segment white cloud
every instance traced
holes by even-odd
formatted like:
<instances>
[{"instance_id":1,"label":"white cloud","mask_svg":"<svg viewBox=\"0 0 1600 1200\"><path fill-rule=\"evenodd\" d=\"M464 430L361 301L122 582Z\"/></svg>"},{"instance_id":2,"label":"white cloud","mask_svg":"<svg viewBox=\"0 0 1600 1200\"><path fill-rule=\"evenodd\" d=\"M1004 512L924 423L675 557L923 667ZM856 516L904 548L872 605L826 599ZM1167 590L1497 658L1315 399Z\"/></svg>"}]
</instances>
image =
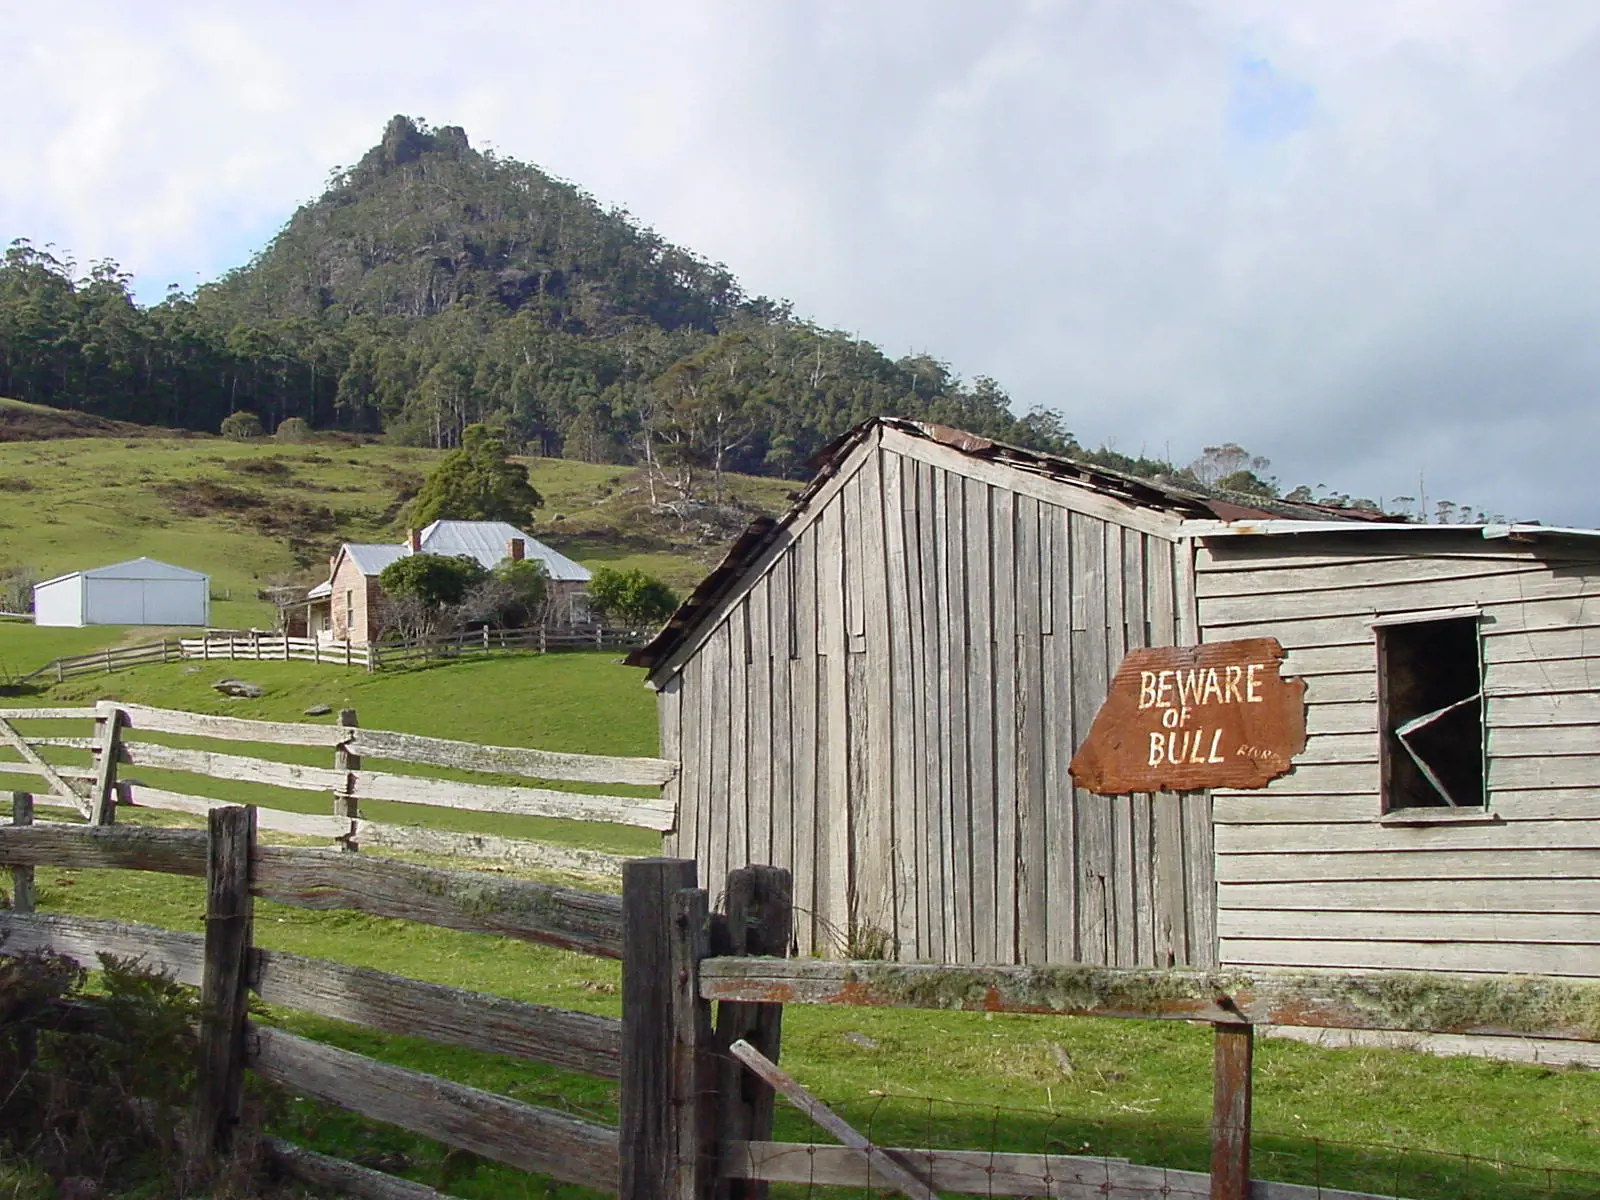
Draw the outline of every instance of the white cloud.
<instances>
[{"instance_id":1,"label":"white cloud","mask_svg":"<svg viewBox=\"0 0 1600 1200\"><path fill-rule=\"evenodd\" d=\"M0 236L53 240L85 261L109 254L137 272L147 297L240 264L335 167L355 161L394 111L465 126L473 139L572 179L739 273L752 290L793 297L802 312L902 351L930 350L967 375L995 374L1020 402L1060 405L1081 437L1183 458L1227 438L1274 457L1281 477L1374 496L1427 491L1518 515L1600 523L1588 459L1600 437L1596 205L1598 167L1587 118L1600 108L1600 11L1572 0L1314 0L1290 6L1264 0L857 3L496 3L231 6L67 0L47 8L0 3L10 35L0 46L0 102L29 118L0 127Z\"/></svg>"}]
</instances>

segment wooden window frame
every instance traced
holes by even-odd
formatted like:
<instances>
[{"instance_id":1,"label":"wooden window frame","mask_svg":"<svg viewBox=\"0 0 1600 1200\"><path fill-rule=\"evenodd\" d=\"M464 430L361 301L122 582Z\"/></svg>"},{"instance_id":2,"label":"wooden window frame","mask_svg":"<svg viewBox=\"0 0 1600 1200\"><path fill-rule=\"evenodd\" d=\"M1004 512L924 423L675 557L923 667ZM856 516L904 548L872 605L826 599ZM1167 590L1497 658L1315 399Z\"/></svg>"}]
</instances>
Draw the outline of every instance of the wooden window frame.
<instances>
[{"instance_id":1,"label":"wooden window frame","mask_svg":"<svg viewBox=\"0 0 1600 1200\"><path fill-rule=\"evenodd\" d=\"M1386 824L1431 824L1494 821L1489 786L1487 699L1485 692L1486 675L1481 606L1467 606L1454 608L1378 616L1366 622L1373 629L1376 678L1377 731L1379 755L1379 820ZM1476 802L1458 802L1437 806L1392 806L1394 757L1390 747L1390 691L1385 643L1386 631L1393 628L1462 620L1473 620L1480 711L1479 762L1480 792Z\"/></svg>"}]
</instances>

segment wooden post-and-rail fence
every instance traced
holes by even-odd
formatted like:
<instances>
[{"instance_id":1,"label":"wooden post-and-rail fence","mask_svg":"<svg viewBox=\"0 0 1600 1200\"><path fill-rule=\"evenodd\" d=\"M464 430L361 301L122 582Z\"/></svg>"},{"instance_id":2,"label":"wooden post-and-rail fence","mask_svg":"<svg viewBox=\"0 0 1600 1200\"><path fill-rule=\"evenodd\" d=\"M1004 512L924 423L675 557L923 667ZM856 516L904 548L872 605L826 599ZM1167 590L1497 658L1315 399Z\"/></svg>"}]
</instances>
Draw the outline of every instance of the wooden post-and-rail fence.
<instances>
[{"instance_id":1,"label":"wooden post-and-rail fence","mask_svg":"<svg viewBox=\"0 0 1600 1200\"><path fill-rule=\"evenodd\" d=\"M218 661L299 661L322 665L360 667L370 672L411 663L476 653L633 648L645 640L638 632L598 625L554 628L537 627L501 630L482 629L410 639L357 644L344 640L298 637L255 631L209 631L201 636L163 639L54 659L12 682L22 684L41 677L59 682L83 675L104 674L140 666L185 660Z\"/></svg>"},{"instance_id":2,"label":"wooden post-and-rail fence","mask_svg":"<svg viewBox=\"0 0 1600 1200\"><path fill-rule=\"evenodd\" d=\"M420 821L433 808L630 825L661 832L672 827L676 810L661 797L562 790L547 783L609 784L659 788L676 774L677 763L658 758L559 753L528 748L492 746L359 726L355 710L341 710L335 723L264 721L102 701L85 707L0 708L0 752L8 748L22 761L0 760L0 774L42 775L49 787L38 796L41 803L70 807L95 826L114 824L119 805L203 815L226 802L207 795L218 779L285 790L319 793L325 798L321 813L261 804L257 822L261 830L325 839L350 852L364 846L500 861L587 876L616 878L623 859L613 854L521 838L438 829ZM395 801L412 807L416 823L403 824L364 817L362 802ZM259 747L321 748L328 754L323 766L259 757ZM86 727L70 736L32 733L26 727L38 721L83 721ZM87 765L66 765L43 757L50 749L90 753ZM386 769L386 763L455 772L454 779ZM209 746L169 744L169 736L204 740ZM236 753L234 743L246 743L254 754ZM164 780L142 774L141 767L164 773ZM513 785L502 782L507 775L530 781Z\"/></svg>"},{"instance_id":3,"label":"wooden post-and-rail fence","mask_svg":"<svg viewBox=\"0 0 1600 1200\"><path fill-rule=\"evenodd\" d=\"M30 912L25 901L0 914L0 954L47 948L91 963L100 951L142 958L203 990L203 1065L193 1115L196 1145L225 1148L236 1135L241 1081L248 1070L287 1089L518 1168L635 1200L720 1200L763 1196L766 1182L889 1188L921 1200L947 1192L1094 1199L1191 1193L1223 1200L1348 1200L1355 1193L1249 1180L1250 1054L1253 1024L1294 1022L1325 1027L1506 1034L1596 1040L1597 988L1580 982L1343 972L1212 972L1084 967L975 967L790 959L790 878L775 867L742 867L726 880L724 912L715 913L690 861L658 858L627 862L620 896L322 850L256 844L254 810L229 806L209 812L207 831L27 824L29 806L19 798L11 826L0 826L0 864L20 873L38 866L139 869L200 876L208 881L205 937L132 924ZM1106 1158L875 1146L779 1066L783 1006L799 1003L1206 1021L1216 1030L1212 1171L1182 1171ZM254 946L251 907L256 898L319 909L336 907L561 947L622 960L621 1020L519 1002ZM618 1125L610 1126L399 1068L249 1021L244 1000L251 991L265 1002L374 1028L537 1061L619 1082ZM274 1140L266 1149L287 1172L319 1186L389 1200L432 1196L417 1185ZM774 1091L844 1143L773 1141Z\"/></svg>"}]
</instances>

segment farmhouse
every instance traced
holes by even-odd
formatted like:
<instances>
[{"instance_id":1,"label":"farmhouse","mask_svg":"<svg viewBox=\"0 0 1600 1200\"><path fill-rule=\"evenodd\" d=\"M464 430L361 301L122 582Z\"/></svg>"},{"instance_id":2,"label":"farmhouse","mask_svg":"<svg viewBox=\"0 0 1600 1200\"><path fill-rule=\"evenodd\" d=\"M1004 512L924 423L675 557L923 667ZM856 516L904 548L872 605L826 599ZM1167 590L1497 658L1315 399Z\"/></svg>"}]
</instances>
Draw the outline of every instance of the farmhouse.
<instances>
[{"instance_id":1,"label":"farmhouse","mask_svg":"<svg viewBox=\"0 0 1600 1200\"><path fill-rule=\"evenodd\" d=\"M209 620L210 581L208 575L144 557L115 564L69 573L37 584L34 589L35 624L45 626L127 625L172 626L205 626Z\"/></svg>"},{"instance_id":2,"label":"farmhouse","mask_svg":"<svg viewBox=\"0 0 1600 1200\"><path fill-rule=\"evenodd\" d=\"M820 473L783 518L755 524L654 641L631 656L658 692L662 753L684 764L671 785L680 813L666 851L696 857L707 879L748 860L792 867L801 949L915 960L1445 969L1600 977L1600 532L1527 526L1419 526L1276 502L1233 503L905 420L877 420L854 429L827 451ZM1271 646L1305 731L1284 761L1239 785L1104 796L1075 785L1069 768L1130 649L1207 644ZM1149 740L1149 768L1277 752L1188 736ZM1169 706L1186 683L1157 671L1131 675L1131 709ZM1251 700L1250 674L1189 674L1193 700Z\"/></svg>"},{"instance_id":3,"label":"farmhouse","mask_svg":"<svg viewBox=\"0 0 1600 1200\"><path fill-rule=\"evenodd\" d=\"M506 560L536 560L543 565L548 576L552 623L566 626L584 617L583 592L591 576L587 569L506 522L440 520L409 532L407 541L399 544L344 544L330 560L329 578L306 593L303 612L309 636L361 645L374 639L377 602L381 595L378 577L386 566L407 555L420 553L473 557L488 570Z\"/></svg>"}]
</instances>

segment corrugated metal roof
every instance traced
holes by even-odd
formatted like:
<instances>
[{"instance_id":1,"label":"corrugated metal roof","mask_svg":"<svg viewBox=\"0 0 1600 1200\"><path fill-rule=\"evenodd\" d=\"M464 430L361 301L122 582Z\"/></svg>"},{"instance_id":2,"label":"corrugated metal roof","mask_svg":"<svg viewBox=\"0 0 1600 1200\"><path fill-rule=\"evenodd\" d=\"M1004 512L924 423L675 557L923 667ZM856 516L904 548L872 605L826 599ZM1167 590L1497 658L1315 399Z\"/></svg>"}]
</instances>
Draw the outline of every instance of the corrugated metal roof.
<instances>
[{"instance_id":1,"label":"corrugated metal roof","mask_svg":"<svg viewBox=\"0 0 1600 1200\"><path fill-rule=\"evenodd\" d=\"M1381 521L1390 529L1403 519L1377 514L1204 490L1163 480L1150 480L1102 467L1009 445L941 425L884 416L858 424L818 454L811 462L817 473L796 498L790 510L779 519L757 518L735 543L723 561L698 586L652 641L634 650L625 661L630 665L653 668L668 659L731 590L781 531L806 510L817 493L876 427L890 428L946 446L965 455L1081 487L1138 506L1220 526L1225 521L1247 519L1266 523L1285 517L1358 527Z\"/></svg>"},{"instance_id":2,"label":"corrugated metal roof","mask_svg":"<svg viewBox=\"0 0 1600 1200\"><path fill-rule=\"evenodd\" d=\"M486 568L492 568L507 557L509 543L513 538L524 541L524 558L541 561L550 579L560 581L588 582L592 576L588 569L506 522L438 520L421 530L421 552L451 556L464 555L473 557Z\"/></svg>"},{"instance_id":3,"label":"corrugated metal roof","mask_svg":"<svg viewBox=\"0 0 1600 1200\"><path fill-rule=\"evenodd\" d=\"M101 567L66 573L40 583L34 586L46 586L72 577L171 580L209 580L209 575L141 556L137 558Z\"/></svg>"},{"instance_id":4,"label":"corrugated metal roof","mask_svg":"<svg viewBox=\"0 0 1600 1200\"><path fill-rule=\"evenodd\" d=\"M380 574L384 568L408 553L407 545L345 543L341 549L354 562L363 575L374 576Z\"/></svg>"},{"instance_id":5,"label":"corrugated metal roof","mask_svg":"<svg viewBox=\"0 0 1600 1200\"><path fill-rule=\"evenodd\" d=\"M305 598L307 600L311 600L330 597L332 593L332 587L331 580L327 580L314 586L307 591Z\"/></svg>"}]
</instances>

